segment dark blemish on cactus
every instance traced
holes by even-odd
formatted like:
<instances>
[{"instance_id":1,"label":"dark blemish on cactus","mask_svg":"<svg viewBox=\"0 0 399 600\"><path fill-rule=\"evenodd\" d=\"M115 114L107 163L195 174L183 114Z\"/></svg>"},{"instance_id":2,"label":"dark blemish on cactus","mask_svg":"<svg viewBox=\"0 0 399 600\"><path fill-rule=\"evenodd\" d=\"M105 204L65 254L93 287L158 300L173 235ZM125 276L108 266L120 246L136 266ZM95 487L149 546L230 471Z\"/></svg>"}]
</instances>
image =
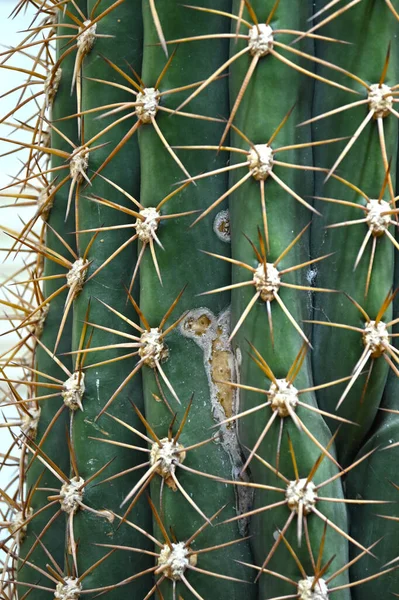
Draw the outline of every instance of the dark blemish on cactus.
<instances>
[{"instance_id":1,"label":"dark blemish on cactus","mask_svg":"<svg viewBox=\"0 0 399 600\"><path fill-rule=\"evenodd\" d=\"M221 210L216 216L214 220L213 227L214 232L221 241L226 243L230 243L231 239L230 218L228 210Z\"/></svg>"}]
</instances>

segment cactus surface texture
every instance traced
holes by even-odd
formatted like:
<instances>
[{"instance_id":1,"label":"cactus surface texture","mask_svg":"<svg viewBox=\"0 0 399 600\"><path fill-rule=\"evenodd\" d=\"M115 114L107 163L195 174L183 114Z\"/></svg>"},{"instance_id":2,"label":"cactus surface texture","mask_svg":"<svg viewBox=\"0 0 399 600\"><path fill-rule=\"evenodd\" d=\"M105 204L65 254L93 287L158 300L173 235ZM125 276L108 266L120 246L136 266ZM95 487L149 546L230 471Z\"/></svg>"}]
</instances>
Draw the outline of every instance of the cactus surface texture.
<instances>
[{"instance_id":1,"label":"cactus surface texture","mask_svg":"<svg viewBox=\"0 0 399 600\"><path fill-rule=\"evenodd\" d=\"M32 17L17 46L0 50L1 77L16 72L20 81L6 94L15 100L12 110L1 110L2 155L15 154L19 167L0 191L0 207L21 216L18 231L3 219L1 228L8 238L7 261L21 264L0 280L0 303L9 346L0 355L1 433L11 443L0 456L0 600L156 599L161 600L388 600L399 595L399 214L397 172L399 113L399 0L197 0L190 7L175 0L15 0L10 19L27 11Z\"/></svg>"}]
</instances>

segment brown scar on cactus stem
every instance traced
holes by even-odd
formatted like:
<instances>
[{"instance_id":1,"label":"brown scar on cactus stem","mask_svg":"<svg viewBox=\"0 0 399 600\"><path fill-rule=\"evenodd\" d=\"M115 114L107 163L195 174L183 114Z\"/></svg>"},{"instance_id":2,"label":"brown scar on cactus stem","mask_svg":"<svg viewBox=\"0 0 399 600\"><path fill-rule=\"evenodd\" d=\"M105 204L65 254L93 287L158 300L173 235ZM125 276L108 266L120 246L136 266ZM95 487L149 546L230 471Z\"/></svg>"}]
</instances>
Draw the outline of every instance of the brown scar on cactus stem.
<instances>
[{"instance_id":1,"label":"brown scar on cactus stem","mask_svg":"<svg viewBox=\"0 0 399 600\"><path fill-rule=\"evenodd\" d=\"M135 210L131 209L95 195L86 198L89 200L129 215L135 218L135 222L131 224L116 225L114 226L80 230L77 234L84 233L110 231L131 228L135 230L135 234L117 248L88 278L87 281L93 278L128 246L137 240L141 243L141 247L133 272L129 287L129 293L131 293L146 248L149 246L153 263L159 280L162 286L162 279L155 251L155 243L163 250L165 250L158 236L158 227L165 221L190 215L199 211L194 210L178 213L163 214L161 210L166 204L170 200L188 186L190 182L185 183L167 195L154 207L145 207L129 193L118 185L99 174L100 177L121 193L133 203Z\"/></svg>"},{"instance_id":2,"label":"brown scar on cactus stem","mask_svg":"<svg viewBox=\"0 0 399 600\"><path fill-rule=\"evenodd\" d=\"M118 335L132 341L119 344L76 350L68 354L83 354L116 348L129 348L134 349L133 353L119 357L89 365L87 369L125 359L137 355L139 359L134 368L108 400L96 417L96 421L104 414L119 394L134 376L145 365L153 370L159 388L161 389L157 374L159 374L171 394L178 404L181 403L173 387L162 368L161 363L167 360L169 356L169 350L164 339L174 330L185 316L185 312L175 321L164 330L164 326L178 303L186 287L185 285L166 312L157 327L152 327L132 296L126 288L127 296L144 326L144 328L114 309L103 301L97 298L105 307L132 327L140 335L133 335L90 322L87 324L92 327ZM166 402L169 409L173 413L168 403ZM163 392L161 397L165 398Z\"/></svg>"},{"instance_id":3,"label":"brown scar on cactus stem","mask_svg":"<svg viewBox=\"0 0 399 600\"><path fill-rule=\"evenodd\" d=\"M329 229L343 227L360 224L365 224L368 230L362 243L355 261L354 268L355 271L360 262L369 241L372 239L372 245L365 287L365 297L367 297L371 279L378 239L386 236L398 251L399 249L399 244L389 230L389 226L398 227L398 222L391 217L399 214L399 209L395 208L398 197L391 197L389 202L383 199L384 194L389 180L389 175L390 169L388 169L378 198L371 198L358 187L341 177L334 175L334 178L341 182L363 198L366 205L339 199L318 196L314 197L319 200L351 207L358 209L363 211L363 218L331 224L325 227Z\"/></svg>"},{"instance_id":4,"label":"brown scar on cactus stem","mask_svg":"<svg viewBox=\"0 0 399 600\"><path fill-rule=\"evenodd\" d=\"M236 21L238 25L236 33L226 34L215 34L195 36L171 40L165 43L169 44L184 43L198 40L228 38L247 40L247 46L234 54L205 81L183 102L179 105L175 112L179 111L211 83L236 60L247 54L251 56L251 61L232 108L231 113L220 141L219 148L223 145L250 81L256 69L259 60L269 55L297 71L315 79L351 93L358 93L353 90L310 71L293 62L278 52L275 48L291 53L310 61L323 64L333 69L344 72L345 70L302 51L295 50L289 45L279 42L276 38L279 34L302 35L301 31L285 29L273 29L270 24L278 7L279 1L274 5L265 23L259 23L257 16L249 2L245 0L245 4L249 13L252 23L243 18L243 10L239 10L239 16L219 10L189 5L183 5L187 8L211 14L221 15ZM308 33L309 37L337 43L341 40ZM247 33L243 34L239 32L242 26L247 27Z\"/></svg>"},{"instance_id":5,"label":"brown scar on cactus stem","mask_svg":"<svg viewBox=\"0 0 399 600\"><path fill-rule=\"evenodd\" d=\"M350 376L350 380L346 388L342 394L337 404L336 409L340 407L354 384L362 372L369 359L372 358L370 364L361 396L360 403L364 399L373 368L375 360L381 357L386 361L394 373L399 377L399 369L395 365L393 361L399 364L399 350L389 341L398 334L389 333L389 329L393 326L399 323L399 317L385 323L382 319L386 311L397 295L399 288L394 291L390 291L387 295L382 304L375 319L371 319L362 306L347 294L344 294L360 312L366 323L363 328L345 324L324 321L312 320L304 320L304 322L326 326L346 329L350 331L356 332L361 335L364 349Z\"/></svg>"},{"instance_id":6,"label":"brown scar on cactus stem","mask_svg":"<svg viewBox=\"0 0 399 600\"><path fill-rule=\"evenodd\" d=\"M73 249L63 238L63 237L48 224L47 226L62 244L72 257L73 261L69 260L51 248L37 242L32 238L25 238L21 239L10 230L3 228L4 232L18 242L36 252L43 257L67 269L67 273L62 273L54 275L36 277L32 279L20 282L24 284L65 278L66 282L59 288L49 296L44 299L29 315L30 318L50 303L53 299L66 290L68 290L67 297L65 301L63 316L61 320L53 352L55 353L62 335L69 312L71 309L74 301L83 288L85 281L87 271L91 263L87 258L87 256L95 239L98 234L96 232L88 244L82 257L79 257ZM19 325L19 327L26 325L26 320Z\"/></svg>"},{"instance_id":7,"label":"brown scar on cactus stem","mask_svg":"<svg viewBox=\"0 0 399 600\"><path fill-rule=\"evenodd\" d=\"M316 122L327 117L335 115L352 108L367 105L368 111L366 116L351 137L342 152L341 152L325 178L325 183L334 174L336 170L369 123L373 120L377 122L379 141L385 172L388 173L388 185L391 198L395 196L389 167L384 130L384 119L392 114L399 119L399 112L394 109L394 105L399 102L399 98L395 97L399 94L399 84L390 87L384 83L386 78L389 65L390 53L390 44L389 46L379 82L370 85L355 74L347 72L347 75L362 86L367 93L367 97L363 99L340 107L314 117L299 124L301 126Z\"/></svg>"},{"instance_id":8,"label":"brown scar on cactus stem","mask_svg":"<svg viewBox=\"0 0 399 600\"><path fill-rule=\"evenodd\" d=\"M113 87L120 88L134 96L134 100L130 102L125 102L101 106L61 119L63 120L107 109L105 113L101 114L98 118L105 118L126 110L133 111L114 121L97 134L97 139L124 121L132 117L137 117L135 123L115 147L93 175L91 181L111 162L114 156L118 153L142 125L152 125L165 149L183 172L191 183L192 177L167 141L158 124L156 117L160 111L170 115L175 113L183 117L191 118L215 122L222 122L218 118L173 110L161 104L164 97L195 87L199 87L201 81L169 90L160 90L161 83L173 60L175 54L175 50L167 61L156 82L154 87L147 87L133 68L129 65L137 81L104 56L102 56L103 60L127 82L131 87L106 80L94 78L87 78L88 80Z\"/></svg>"},{"instance_id":9,"label":"brown scar on cactus stem","mask_svg":"<svg viewBox=\"0 0 399 600\"><path fill-rule=\"evenodd\" d=\"M32 461L35 457L58 479L61 484L60 489L49 489L50 492L58 492L47 497L48 503L33 515L31 519L50 507L59 503L60 507L57 511L51 518L31 547L23 560L24 565L41 540L44 534L50 526L62 513L66 513L67 517L67 531L68 545L73 558L73 563L77 573L77 545L74 535L74 515L80 510L86 510L98 517L105 518L111 522L114 520L114 514L107 510L97 510L89 506L83 501L86 487L94 480L112 463L113 459L110 460L86 480L80 477L75 453L70 434L67 430L66 435L73 475L72 477L68 477L46 453L32 440L27 443L27 447L33 455Z\"/></svg>"},{"instance_id":10,"label":"brown scar on cactus stem","mask_svg":"<svg viewBox=\"0 0 399 600\"><path fill-rule=\"evenodd\" d=\"M284 303L279 294L281 287L291 288L296 290L334 293L336 290L298 285L282 281L282 276L328 258L331 254L326 255L294 266L279 270L277 266L285 257L300 239L309 227L309 222L286 248L274 262L268 262L264 240L258 228L258 232L260 252L250 239L246 237L250 244L258 261L258 265L256 268L246 263L222 255L201 251L206 254L246 269L252 273L252 279L202 293L201 295L207 295L246 286L255 286L255 293L241 315L230 336L229 341L232 340L259 298L266 304L271 338L274 346L274 334L272 318L272 307L271 303L275 300L288 319L305 342L310 345L310 342Z\"/></svg>"},{"instance_id":11,"label":"brown scar on cactus stem","mask_svg":"<svg viewBox=\"0 0 399 600\"><path fill-rule=\"evenodd\" d=\"M340 466L336 460L309 430L297 413L297 406L344 423L354 424L353 422L333 414L327 412L300 400L300 395L309 393L347 381L351 376L343 378L319 385L299 390L294 385L295 380L300 372L308 351L308 346L304 341L285 378L276 378L272 370L266 361L251 343L249 344L253 353L250 357L261 370L270 382L270 388L266 390L248 385L226 381L222 383L237 389L242 389L266 395L267 401L252 408L237 414L221 422L220 425L230 423L264 409L271 413L262 432L254 446L250 451L249 455L243 467L242 472L246 470L276 419L280 417L280 428L276 451L276 470L279 470L281 444L284 426L286 420L289 416L298 429L304 433L336 466Z\"/></svg>"},{"instance_id":12,"label":"brown scar on cactus stem","mask_svg":"<svg viewBox=\"0 0 399 600\"><path fill-rule=\"evenodd\" d=\"M233 380L233 358L231 345L228 339L230 324L230 309L226 309L216 317L208 308L202 307L188 312L180 324L179 330L180 334L194 341L204 351L204 365L207 372L211 396L213 415L218 421L223 418L232 416L236 409L234 393L230 387L219 381L221 377L228 381ZM216 409L220 407L221 411Z\"/></svg>"},{"instance_id":13,"label":"brown scar on cactus stem","mask_svg":"<svg viewBox=\"0 0 399 600\"><path fill-rule=\"evenodd\" d=\"M248 166L248 172L228 190L207 208L192 224L192 227L206 216L226 198L252 177L259 182L263 227L267 246L269 250L269 238L265 194L265 182L270 178L278 184L280 188L312 212L320 216L319 212L292 189L275 173L274 167L285 168L308 171L317 171L326 172L325 168L294 164L282 161L276 160L275 156L280 152L308 148L341 141L348 138L336 138L327 140L290 145L273 148L272 144L288 120L295 106L293 106L285 116L266 144L255 144L241 131L232 124L232 129L248 144L249 150L228 146L173 146L177 149L188 150L220 150L242 154L246 159L245 161L198 175L192 178L194 182L201 179Z\"/></svg>"},{"instance_id":14,"label":"brown scar on cactus stem","mask_svg":"<svg viewBox=\"0 0 399 600\"><path fill-rule=\"evenodd\" d=\"M225 421L237 414L239 401L237 388L229 385L238 376L236 361L229 338L231 322L231 311L229 307L218 315L214 315L208 308L200 307L189 311L181 322L179 328L179 332L182 336L191 340L200 347L203 353L203 362L208 381L211 414L214 420L220 428L220 437L214 440L223 447L230 460L232 481L228 480L227 483L235 484L240 472L240 480L248 481L247 473L242 473L243 457L234 421ZM243 487L235 486L237 509L240 513L247 511L252 504L253 496L252 491ZM205 476L215 481L227 482L218 476L193 470L185 463L182 468L188 470L194 474ZM246 530L247 523L243 522L238 525L243 536Z\"/></svg>"},{"instance_id":15,"label":"brown scar on cactus stem","mask_svg":"<svg viewBox=\"0 0 399 600\"><path fill-rule=\"evenodd\" d=\"M245 566L286 581L296 588L296 594L285 596L285 598L295 598L299 600L329 600L331 594L343 589L346 589L357 586L382 576L392 571L395 568L392 568L381 571L357 581L333 587L329 584L342 573L356 563L374 548L382 539L376 541L358 555L352 560L327 577L326 578L325 574L332 564L336 556L332 556L324 565L322 565L327 529L327 523L325 523L323 534L321 540L317 556L315 558L307 528L305 530L305 538L314 574L309 576L306 570L294 549L279 528L277 531L297 566L300 574L300 580L295 580L277 572L251 564L245 563L241 561L236 561Z\"/></svg>"},{"instance_id":16,"label":"brown scar on cactus stem","mask_svg":"<svg viewBox=\"0 0 399 600\"><path fill-rule=\"evenodd\" d=\"M143 600L151 598L156 591L160 592L159 586L166 580L171 582L173 591L173 598L176 598L176 586L181 583L197 598L202 598L188 580L187 572L194 571L206 576L215 577L224 580L245 583L249 583L248 581L202 569L196 565L200 560L200 555L245 541L249 537L237 539L209 547L195 549L191 546L196 542L197 538L219 515L226 506L223 506L208 520L202 525L184 542L179 542L173 534L169 535L160 515L150 497L148 495L148 500L156 522L162 534L163 542L159 540L130 521L123 521L128 525L151 539L155 545L159 548L159 552L153 552L157 564L152 568L127 578L111 587L111 586L91 590L92 592L109 590L125 585L145 573L152 572L159 576L154 585ZM122 546L115 546L111 544L95 544L100 547L137 552L141 549Z\"/></svg>"},{"instance_id":17,"label":"brown scar on cactus stem","mask_svg":"<svg viewBox=\"0 0 399 600\"><path fill-rule=\"evenodd\" d=\"M162 502L165 483L173 492L179 491L194 509L206 522L210 522L208 518L198 506L190 494L185 489L175 473L181 468L185 470L184 462L191 451L215 440L217 435L193 444L185 448L179 441L191 408L193 397L192 395L177 431L173 433L174 424L176 419L176 413L169 427L167 437L159 438L141 412L134 404L133 408L146 429L149 435L143 434L122 420L108 413L106 415L145 441L149 447L145 448L138 446L128 445L127 447L137 451L146 453L149 460L137 466L114 475L96 484L101 485L140 468L146 468L145 473L126 496L121 504L122 508L129 500L131 501L121 520L124 521L140 497L156 475L161 476L160 497L159 503L161 513L163 513ZM118 446L119 441L93 437L92 439L105 443ZM189 472L205 476L208 474L188 468Z\"/></svg>"},{"instance_id":18,"label":"brown scar on cactus stem","mask_svg":"<svg viewBox=\"0 0 399 600\"><path fill-rule=\"evenodd\" d=\"M340 499L321 496L320 492L324 486L338 480L369 457L375 450L369 452L346 468L340 471L331 477L316 485L313 480L326 454L325 452L321 454L306 477L300 477L294 450L291 440L287 435L295 478L290 480L256 453L254 455L260 463L275 474L285 485L281 488L274 487L274 491L278 491L285 496L283 500L251 510L246 514L237 516L226 520L222 524L231 522L265 512L281 506L287 506L290 513L276 540L260 568L255 581L257 581L273 556L294 519L297 517L297 540L300 547L303 531L308 536L308 526L307 519L313 514L328 526L363 552L375 557L370 550L364 547L347 533L324 515L316 506L321 502L335 502L347 504L386 504L390 501L349 499L345 498ZM248 482L245 486L268 490L270 486ZM335 438L336 433L328 443L326 450L330 450Z\"/></svg>"}]
</instances>

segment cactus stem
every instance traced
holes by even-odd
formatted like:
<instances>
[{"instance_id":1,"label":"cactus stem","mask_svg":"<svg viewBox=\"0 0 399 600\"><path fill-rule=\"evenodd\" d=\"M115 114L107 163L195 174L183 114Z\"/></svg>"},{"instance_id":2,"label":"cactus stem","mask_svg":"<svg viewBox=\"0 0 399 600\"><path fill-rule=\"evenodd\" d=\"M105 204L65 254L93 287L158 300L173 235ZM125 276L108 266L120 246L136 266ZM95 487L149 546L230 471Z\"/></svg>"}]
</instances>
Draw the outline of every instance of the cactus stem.
<instances>
[{"instance_id":1,"label":"cactus stem","mask_svg":"<svg viewBox=\"0 0 399 600\"><path fill-rule=\"evenodd\" d=\"M382 120L391 114L399 118L399 114L394 111L393 107L394 97L392 95L397 86L390 87L384 83L389 64L390 52L390 47L388 50L379 83L369 85L364 81L352 73L347 72L348 75L362 85L367 93L367 98L362 101L347 104L331 111L319 115L301 123L301 125L309 124L360 105L367 104L368 108L368 113L357 128L327 174L325 182L335 173L335 171L372 119L378 122L377 123L381 152L386 172L388 169L388 164L385 138ZM388 180L391 197L394 197L393 187L391 179L389 174Z\"/></svg>"}]
</instances>

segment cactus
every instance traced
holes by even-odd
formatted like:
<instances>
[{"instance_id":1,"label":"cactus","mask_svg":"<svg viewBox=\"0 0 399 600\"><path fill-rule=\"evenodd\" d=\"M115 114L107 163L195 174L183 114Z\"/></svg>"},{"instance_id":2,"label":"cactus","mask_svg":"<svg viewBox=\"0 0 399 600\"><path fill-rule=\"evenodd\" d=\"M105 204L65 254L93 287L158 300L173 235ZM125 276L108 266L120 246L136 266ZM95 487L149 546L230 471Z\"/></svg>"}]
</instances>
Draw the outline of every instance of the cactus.
<instances>
[{"instance_id":1,"label":"cactus","mask_svg":"<svg viewBox=\"0 0 399 600\"><path fill-rule=\"evenodd\" d=\"M2 51L0 69L19 72L24 80L14 90L15 106L0 122L18 133L1 139L6 151L23 156L23 166L0 192L3 207L34 207L18 232L3 224L10 241L6 258L29 257L1 285L1 305L13 339L1 356L2 410L7 411L0 426L10 431L12 442L1 458L1 470L8 478L0 492L2 530L0 596L6 600L76 599L87 597L215 600L220 597L254 599L361 600L399 596L398 480L395 461L399 440L397 314L399 285L396 192L399 70L398 51L399 6L392 0L221 0L215 5L205 0L188 7L174 0L18 0L12 15L29 8L33 19L18 46ZM31 113L21 119L23 106Z\"/></svg>"}]
</instances>

